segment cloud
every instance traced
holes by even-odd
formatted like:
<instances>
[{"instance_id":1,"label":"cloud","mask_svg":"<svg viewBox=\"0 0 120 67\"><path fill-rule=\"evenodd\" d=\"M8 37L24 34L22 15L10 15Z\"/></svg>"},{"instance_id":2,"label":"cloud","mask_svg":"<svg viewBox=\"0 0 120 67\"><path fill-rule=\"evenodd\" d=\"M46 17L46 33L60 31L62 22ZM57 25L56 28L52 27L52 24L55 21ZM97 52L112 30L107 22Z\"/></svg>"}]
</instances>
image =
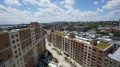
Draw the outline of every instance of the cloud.
<instances>
[{"instance_id":1,"label":"cloud","mask_svg":"<svg viewBox=\"0 0 120 67\"><path fill-rule=\"evenodd\" d=\"M97 1L94 2L95 6L96 5L100 3Z\"/></svg>"},{"instance_id":2,"label":"cloud","mask_svg":"<svg viewBox=\"0 0 120 67\"><path fill-rule=\"evenodd\" d=\"M108 1L106 5L105 5L101 8L97 8L96 11L82 11L76 8L74 8L74 3L75 3L74 1L76 0L60 0L60 5L56 4L50 0L22 0L23 4L24 3L23 5L27 6L27 9L21 10L20 10L16 8L14 8L10 6L7 7L3 5L0 5L0 20L1 22L10 23L27 23L32 21L45 22L62 21L92 21L103 20L107 20L118 19L120 16L117 15L120 15L120 11L115 7L119 7L118 6L120 4L116 3L117 6L115 6L114 7L115 8L117 9L113 9L107 13L103 15L99 14L102 13L103 13L107 10L105 9L108 9L108 5L111 5L108 3L112 1ZM28 11L32 9L28 6L30 5L36 5L37 7L37 11L31 12L33 11ZM18 2L16 3L12 3L15 4L20 3L20 4L22 3L17 0L14 0ZM113 7L114 6L112 5L110 9L113 8ZM117 0L115 1L118 2ZM98 4L97 2L96 4ZM4 20L5 19L7 20Z\"/></svg>"},{"instance_id":3,"label":"cloud","mask_svg":"<svg viewBox=\"0 0 120 67\"><path fill-rule=\"evenodd\" d=\"M105 6L103 6L103 9L108 9L113 10L116 9L114 10L118 9L117 10L119 9L120 11L120 0L110 0L110 2L109 0Z\"/></svg>"},{"instance_id":4,"label":"cloud","mask_svg":"<svg viewBox=\"0 0 120 67\"><path fill-rule=\"evenodd\" d=\"M30 5L30 4L34 5L37 4L37 0L23 0L23 3L26 5Z\"/></svg>"},{"instance_id":5,"label":"cloud","mask_svg":"<svg viewBox=\"0 0 120 67\"><path fill-rule=\"evenodd\" d=\"M0 6L0 12L2 12L6 11L7 8L5 6L1 5Z\"/></svg>"},{"instance_id":6,"label":"cloud","mask_svg":"<svg viewBox=\"0 0 120 67\"><path fill-rule=\"evenodd\" d=\"M5 8L7 10L3 12L2 11L2 16L0 13L1 17L0 15L0 24L4 24L2 23L3 21L5 25L5 23L13 24L11 23L17 23L28 22L29 20L29 23L32 19L33 18L30 12L25 10L21 11L15 8L9 7ZM1 11L1 10L0 9L0 11Z\"/></svg>"},{"instance_id":7,"label":"cloud","mask_svg":"<svg viewBox=\"0 0 120 67\"><path fill-rule=\"evenodd\" d=\"M21 6L19 5L21 5L19 1L20 0L5 0L3 1L7 4L13 4Z\"/></svg>"},{"instance_id":8,"label":"cloud","mask_svg":"<svg viewBox=\"0 0 120 67\"><path fill-rule=\"evenodd\" d=\"M67 10L73 10L73 8L74 0L63 0L62 2L64 6Z\"/></svg>"},{"instance_id":9,"label":"cloud","mask_svg":"<svg viewBox=\"0 0 120 67\"><path fill-rule=\"evenodd\" d=\"M23 0L23 3L26 5L38 5L40 7L50 7L48 6L53 5L50 0Z\"/></svg>"},{"instance_id":10,"label":"cloud","mask_svg":"<svg viewBox=\"0 0 120 67\"><path fill-rule=\"evenodd\" d=\"M97 8L96 12L100 13L98 12L104 12L104 10L99 8Z\"/></svg>"},{"instance_id":11,"label":"cloud","mask_svg":"<svg viewBox=\"0 0 120 67\"><path fill-rule=\"evenodd\" d=\"M114 18L118 18L116 19L120 18L120 10L114 10L112 11L107 14L108 16Z\"/></svg>"}]
</instances>

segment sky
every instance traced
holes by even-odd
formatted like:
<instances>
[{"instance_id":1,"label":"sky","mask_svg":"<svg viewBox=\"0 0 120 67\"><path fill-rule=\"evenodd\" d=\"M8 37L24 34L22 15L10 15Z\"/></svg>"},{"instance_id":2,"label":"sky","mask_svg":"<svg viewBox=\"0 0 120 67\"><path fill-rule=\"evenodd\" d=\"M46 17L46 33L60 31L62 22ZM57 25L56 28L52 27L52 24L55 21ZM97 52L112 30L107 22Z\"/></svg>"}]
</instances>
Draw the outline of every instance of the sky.
<instances>
[{"instance_id":1,"label":"sky","mask_svg":"<svg viewBox=\"0 0 120 67\"><path fill-rule=\"evenodd\" d=\"M17 24L26 23L35 22L44 23L60 21L103 21L114 20L118 20L120 17L120 0L0 0L0 24Z\"/></svg>"}]
</instances>

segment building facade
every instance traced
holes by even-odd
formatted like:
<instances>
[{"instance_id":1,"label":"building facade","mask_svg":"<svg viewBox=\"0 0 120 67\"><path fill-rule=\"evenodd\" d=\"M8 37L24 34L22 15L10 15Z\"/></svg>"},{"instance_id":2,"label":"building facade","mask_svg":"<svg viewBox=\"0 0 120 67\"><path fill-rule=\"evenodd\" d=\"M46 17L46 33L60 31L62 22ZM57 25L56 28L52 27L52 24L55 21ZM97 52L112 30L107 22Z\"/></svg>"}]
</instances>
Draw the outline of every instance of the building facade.
<instances>
[{"instance_id":1,"label":"building facade","mask_svg":"<svg viewBox=\"0 0 120 67\"><path fill-rule=\"evenodd\" d=\"M108 44L110 43L104 42L99 41L101 42L99 42L93 39L89 39L81 37L75 36L76 35L69 33L71 34L67 34L63 32L50 32L52 33L48 34L48 41L53 44L53 45L61 50L65 53L69 55L70 58L76 61L81 65L84 67L109 67L109 64L108 66L104 66L104 62L106 58L106 56L108 60L108 57L107 57L110 52L111 53L112 53L113 47L113 45ZM119 61L118 64L117 62L118 66L110 66L113 67L120 67Z\"/></svg>"},{"instance_id":2,"label":"building facade","mask_svg":"<svg viewBox=\"0 0 120 67\"><path fill-rule=\"evenodd\" d=\"M0 67L35 67L39 58L41 57L42 53L46 50L45 43L45 32L43 28L36 22L31 22L33 23L29 24L27 28L15 29L8 31L4 31L0 32Z\"/></svg>"}]
</instances>

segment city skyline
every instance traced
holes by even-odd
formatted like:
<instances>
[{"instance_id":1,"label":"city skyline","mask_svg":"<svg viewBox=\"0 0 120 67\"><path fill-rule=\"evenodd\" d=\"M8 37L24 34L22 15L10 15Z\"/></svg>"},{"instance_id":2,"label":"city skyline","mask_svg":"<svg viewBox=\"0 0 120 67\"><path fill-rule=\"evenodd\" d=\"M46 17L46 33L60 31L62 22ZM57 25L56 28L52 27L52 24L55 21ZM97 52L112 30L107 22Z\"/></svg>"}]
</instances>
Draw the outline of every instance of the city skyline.
<instances>
[{"instance_id":1,"label":"city skyline","mask_svg":"<svg viewBox=\"0 0 120 67\"><path fill-rule=\"evenodd\" d=\"M111 20L118 20L120 17L120 0L1 0L0 3L0 24L13 24L28 23L32 21L37 21L41 23L51 22L58 21L97 21L104 20L102 21Z\"/></svg>"}]
</instances>

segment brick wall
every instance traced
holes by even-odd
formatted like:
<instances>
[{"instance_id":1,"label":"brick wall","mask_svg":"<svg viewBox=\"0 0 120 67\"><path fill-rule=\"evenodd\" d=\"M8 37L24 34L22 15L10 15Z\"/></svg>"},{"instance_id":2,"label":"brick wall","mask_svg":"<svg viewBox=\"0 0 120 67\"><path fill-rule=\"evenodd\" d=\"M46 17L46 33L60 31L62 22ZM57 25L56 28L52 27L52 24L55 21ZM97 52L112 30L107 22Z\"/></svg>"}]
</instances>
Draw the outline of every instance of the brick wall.
<instances>
[{"instance_id":1,"label":"brick wall","mask_svg":"<svg viewBox=\"0 0 120 67\"><path fill-rule=\"evenodd\" d=\"M32 44L31 38L30 38L22 42L21 43L21 48L24 49L30 45Z\"/></svg>"},{"instance_id":2,"label":"brick wall","mask_svg":"<svg viewBox=\"0 0 120 67\"><path fill-rule=\"evenodd\" d=\"M7 61L8 60L13 57L12 50L11 48L8 49L0 53L0 65Z\"/></svg>"},{"instance_id":3,"label":"brick wall","mask_svg":"<svg viewBox=\"0 0 120 67\"><path fill-rule=\"evenodd\" d=\"M30 29L21 29L20 31L19 29L20 41L22 41L26 39L31 37Z\"/></svg>"},{"instance_id":4,"label":"brick wall","mask_svg":"<svg viewBox=\"0 0 120 67\"><path fill-rule=\"evenodd\" d=\"M4 32L0 33L0 51L7 48L11 46L9 37L9 33L5 33Z\"/></svg>"}]
</instances>

